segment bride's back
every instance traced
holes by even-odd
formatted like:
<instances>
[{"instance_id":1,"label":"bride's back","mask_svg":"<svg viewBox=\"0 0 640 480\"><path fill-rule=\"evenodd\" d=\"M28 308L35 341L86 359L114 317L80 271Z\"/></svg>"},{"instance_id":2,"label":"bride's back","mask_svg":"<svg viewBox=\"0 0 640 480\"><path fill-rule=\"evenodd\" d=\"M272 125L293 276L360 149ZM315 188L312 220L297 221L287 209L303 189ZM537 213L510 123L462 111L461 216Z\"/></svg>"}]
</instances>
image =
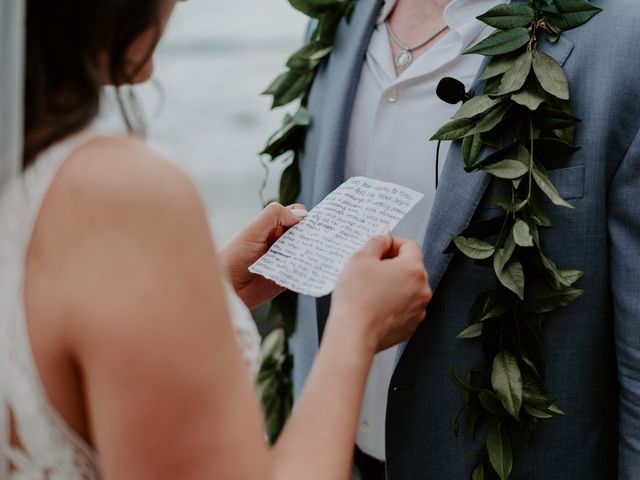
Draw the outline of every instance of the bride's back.
<instances>
[{"instance_id":1,"label":"bride's back","mask_svg":"<svg viewBox=\"0 0 640 480\"><path fill-rule=\"evenodd\" d=\"M201 315L203 298L211 311L224 304L218 279L211 275L215 260L204 213L192 182L176 168L142 144L131 139L102 136L88 130L64 140L42 153L28 170L6 190L0 202L0 308L3 313L0 336L2 363L9 375L3 389L11 434L7 455L9 471L22 474L57 475L65 479L98 478L99 466L91 441L97 430L109 429L115 415L107 410L114 398L101 389L111 382L125 382L136 377L135 362L150 361L150 365L137 365L153 371L167 360L156 357L163 349L158 337L181 343L187 349L199 349L176 321L189 314L195 323ZM215 342L218 325L212 324L205 340L209 349L232 356L227 346ZM130 386L142 409L151 415L154 403L153 392L143 397ZM224 378L227 367L219 364L202 367L212 378ZM194 365L187 355L184 362L176 358L173 367L191 369ZM90 402L101 411L87 411L88 395L96 395ZM193 291L179 289L188 280ZM171 412L173 419L184 416L184 412ZM200 289L194 279L203 279ZM172 296L170 304L162 300Z\"/></svg>"},{"instance_id":2,"label":"bride's back","mask_svg":"<svg viewBox=\"0 0 640 480\"><path fill-rule=\"evenodd\" d=\"M0 197L0 362L3 374L0 392L0 478L37 478L92 479L104 474L110 478L160 478L160 474L182 479L205 471L229 477L228 472L243 472L243 478L256 478L264 460L259 413L243 361L239 354L230 322L226 298L205 213L193 183L177 168L134 138L106 137L88 128L99 108L102 85L136 83L148 79L152 68L151 56L176 0L141 2L98 1L65 3L28 1L27 75L24 171ZM239 452L260 452L251 464L240 462ZM95 451L111 470L102 472ZM243 438L242 448L232 439ZM218 444L218 434L228 440Z\"/></svg>"}]
</instances>

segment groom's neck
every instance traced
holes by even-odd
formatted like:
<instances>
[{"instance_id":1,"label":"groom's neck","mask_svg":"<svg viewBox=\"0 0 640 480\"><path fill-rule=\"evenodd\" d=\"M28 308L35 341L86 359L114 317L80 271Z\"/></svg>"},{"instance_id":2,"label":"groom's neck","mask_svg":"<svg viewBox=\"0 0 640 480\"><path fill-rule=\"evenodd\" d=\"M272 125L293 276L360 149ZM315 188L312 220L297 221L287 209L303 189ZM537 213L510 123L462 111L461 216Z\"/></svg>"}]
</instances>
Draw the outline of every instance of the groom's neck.
<instances>
[{"instance_id":1,"label":"groom's neck","mask_svg":"<svg viewBox=\"0 0 640 480\"><path fill-rule=\"evenodd\" d=\"M393 30L406 45L418 43L428 36L441 29L445 24L443 15L445 7L450 3L450 0L398 0L388 19ZM421 54L423 49L414 53Z\"/></svg>"}]
</instances>

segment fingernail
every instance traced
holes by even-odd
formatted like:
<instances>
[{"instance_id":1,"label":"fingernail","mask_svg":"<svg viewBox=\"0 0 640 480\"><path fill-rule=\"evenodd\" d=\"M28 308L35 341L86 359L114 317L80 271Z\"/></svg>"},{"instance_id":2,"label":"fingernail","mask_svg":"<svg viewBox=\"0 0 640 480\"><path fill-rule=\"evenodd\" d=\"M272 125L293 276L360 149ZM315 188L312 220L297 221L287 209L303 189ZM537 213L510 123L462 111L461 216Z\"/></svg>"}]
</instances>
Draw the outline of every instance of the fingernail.
<instances>
[{"instance_id":1,"label":"fingernail","mask_svg":"<svg viewBox=\"0 0 640 480\"><path fill-rule=\"evenodd\" d=\"M303 209L294 209L290 211L295 217L302 218L306 217L308 215L308 211Z\"/></svg>"},{"instance_id":2,"label":"fingernail","mask_svg":"<svg viewBox=\"0 0 640 480\"><path fill-rule=\"evenodd\" d=\"M390 228L388 224L381 224L381 225L377 227L376 231L374 232L374 236L390 237L391 236L391 232Z\"/></svg>"}]
</instances>

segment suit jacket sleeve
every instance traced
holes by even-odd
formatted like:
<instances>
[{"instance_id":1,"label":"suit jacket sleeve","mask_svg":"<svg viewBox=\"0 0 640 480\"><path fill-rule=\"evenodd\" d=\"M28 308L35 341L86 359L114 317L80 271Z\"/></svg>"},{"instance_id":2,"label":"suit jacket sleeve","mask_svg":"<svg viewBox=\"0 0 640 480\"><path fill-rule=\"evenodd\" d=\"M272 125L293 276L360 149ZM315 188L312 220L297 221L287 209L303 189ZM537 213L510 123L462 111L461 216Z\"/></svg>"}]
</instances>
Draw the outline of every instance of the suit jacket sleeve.
<instances>
[{"instance_id":1,"label":"suit jacket sleeve","mask_svg":"<svg viewBox=\"0 0 640 480\"><path fill-rule=\"evenodd\" d=\"M640 132L638 132L626 155L619 165L610 185L608 197L608 232L615 343L617 360L619 387L619 480L637 480L640 476Z\"/></svg>"}]
</instances>

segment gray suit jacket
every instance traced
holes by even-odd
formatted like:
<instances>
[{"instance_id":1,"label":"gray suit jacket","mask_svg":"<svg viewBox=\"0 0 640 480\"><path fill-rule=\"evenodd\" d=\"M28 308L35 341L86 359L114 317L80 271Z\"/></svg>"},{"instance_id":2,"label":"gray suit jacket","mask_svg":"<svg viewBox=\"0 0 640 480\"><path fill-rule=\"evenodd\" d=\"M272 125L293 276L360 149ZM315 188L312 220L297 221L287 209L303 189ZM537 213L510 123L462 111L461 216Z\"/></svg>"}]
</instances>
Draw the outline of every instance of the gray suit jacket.
<instances>
[{"instance_id":1,"label":"gray suit jacket","mask_svg":"<svg viewBox=\"0 0 640 480\"><path fill-rule=\"evenodd\" d=\"M541 48L563 65L569 77L575 114L583 120L577 130L577 143L583 147L563 167L551 172L553 182L576 209L550 208L555 227L544 232L543 239L550 256L563 268L581 268L587 272L578 285L587 292L578 301L549 318L545 335L550 393L568 415L542 423L535 446L517 448L515 475L529 474L529 480L586 480L640 480L640 84L640 2L636 0L601 0L595 2L606 10L583 27L565 33L557 44L544 43ZM459 233L472 219L495 216L496 211L491 202L498 190L484 173L465 174L459 144L454 143L448 155L430 218L423 249L435 295L426 320L404 348L389 389L386 442L388 479L397 480L422 479L467 479L472 465L467 456L475 444L464 432L457 439L451 423L460 406L459 393L446 374L450 366L465 373L482 359L478 342L456 340L456 336L466 325L466 313L479 291L494 288L493 273L458 256L442 254L454 234ZM312 207L343 181L345 153L351 112L364 57L381 3L377 0L358 0L352 20L340 26L333 55L321 68L313 86L309 106L313 119L302 160L302 202ZM294 343L296 391L301 389L316 351L318 339L317 321L324 323L326 311L317 311L315 299L300 298L299 327Z\"/></svg>"}]
</instances>

